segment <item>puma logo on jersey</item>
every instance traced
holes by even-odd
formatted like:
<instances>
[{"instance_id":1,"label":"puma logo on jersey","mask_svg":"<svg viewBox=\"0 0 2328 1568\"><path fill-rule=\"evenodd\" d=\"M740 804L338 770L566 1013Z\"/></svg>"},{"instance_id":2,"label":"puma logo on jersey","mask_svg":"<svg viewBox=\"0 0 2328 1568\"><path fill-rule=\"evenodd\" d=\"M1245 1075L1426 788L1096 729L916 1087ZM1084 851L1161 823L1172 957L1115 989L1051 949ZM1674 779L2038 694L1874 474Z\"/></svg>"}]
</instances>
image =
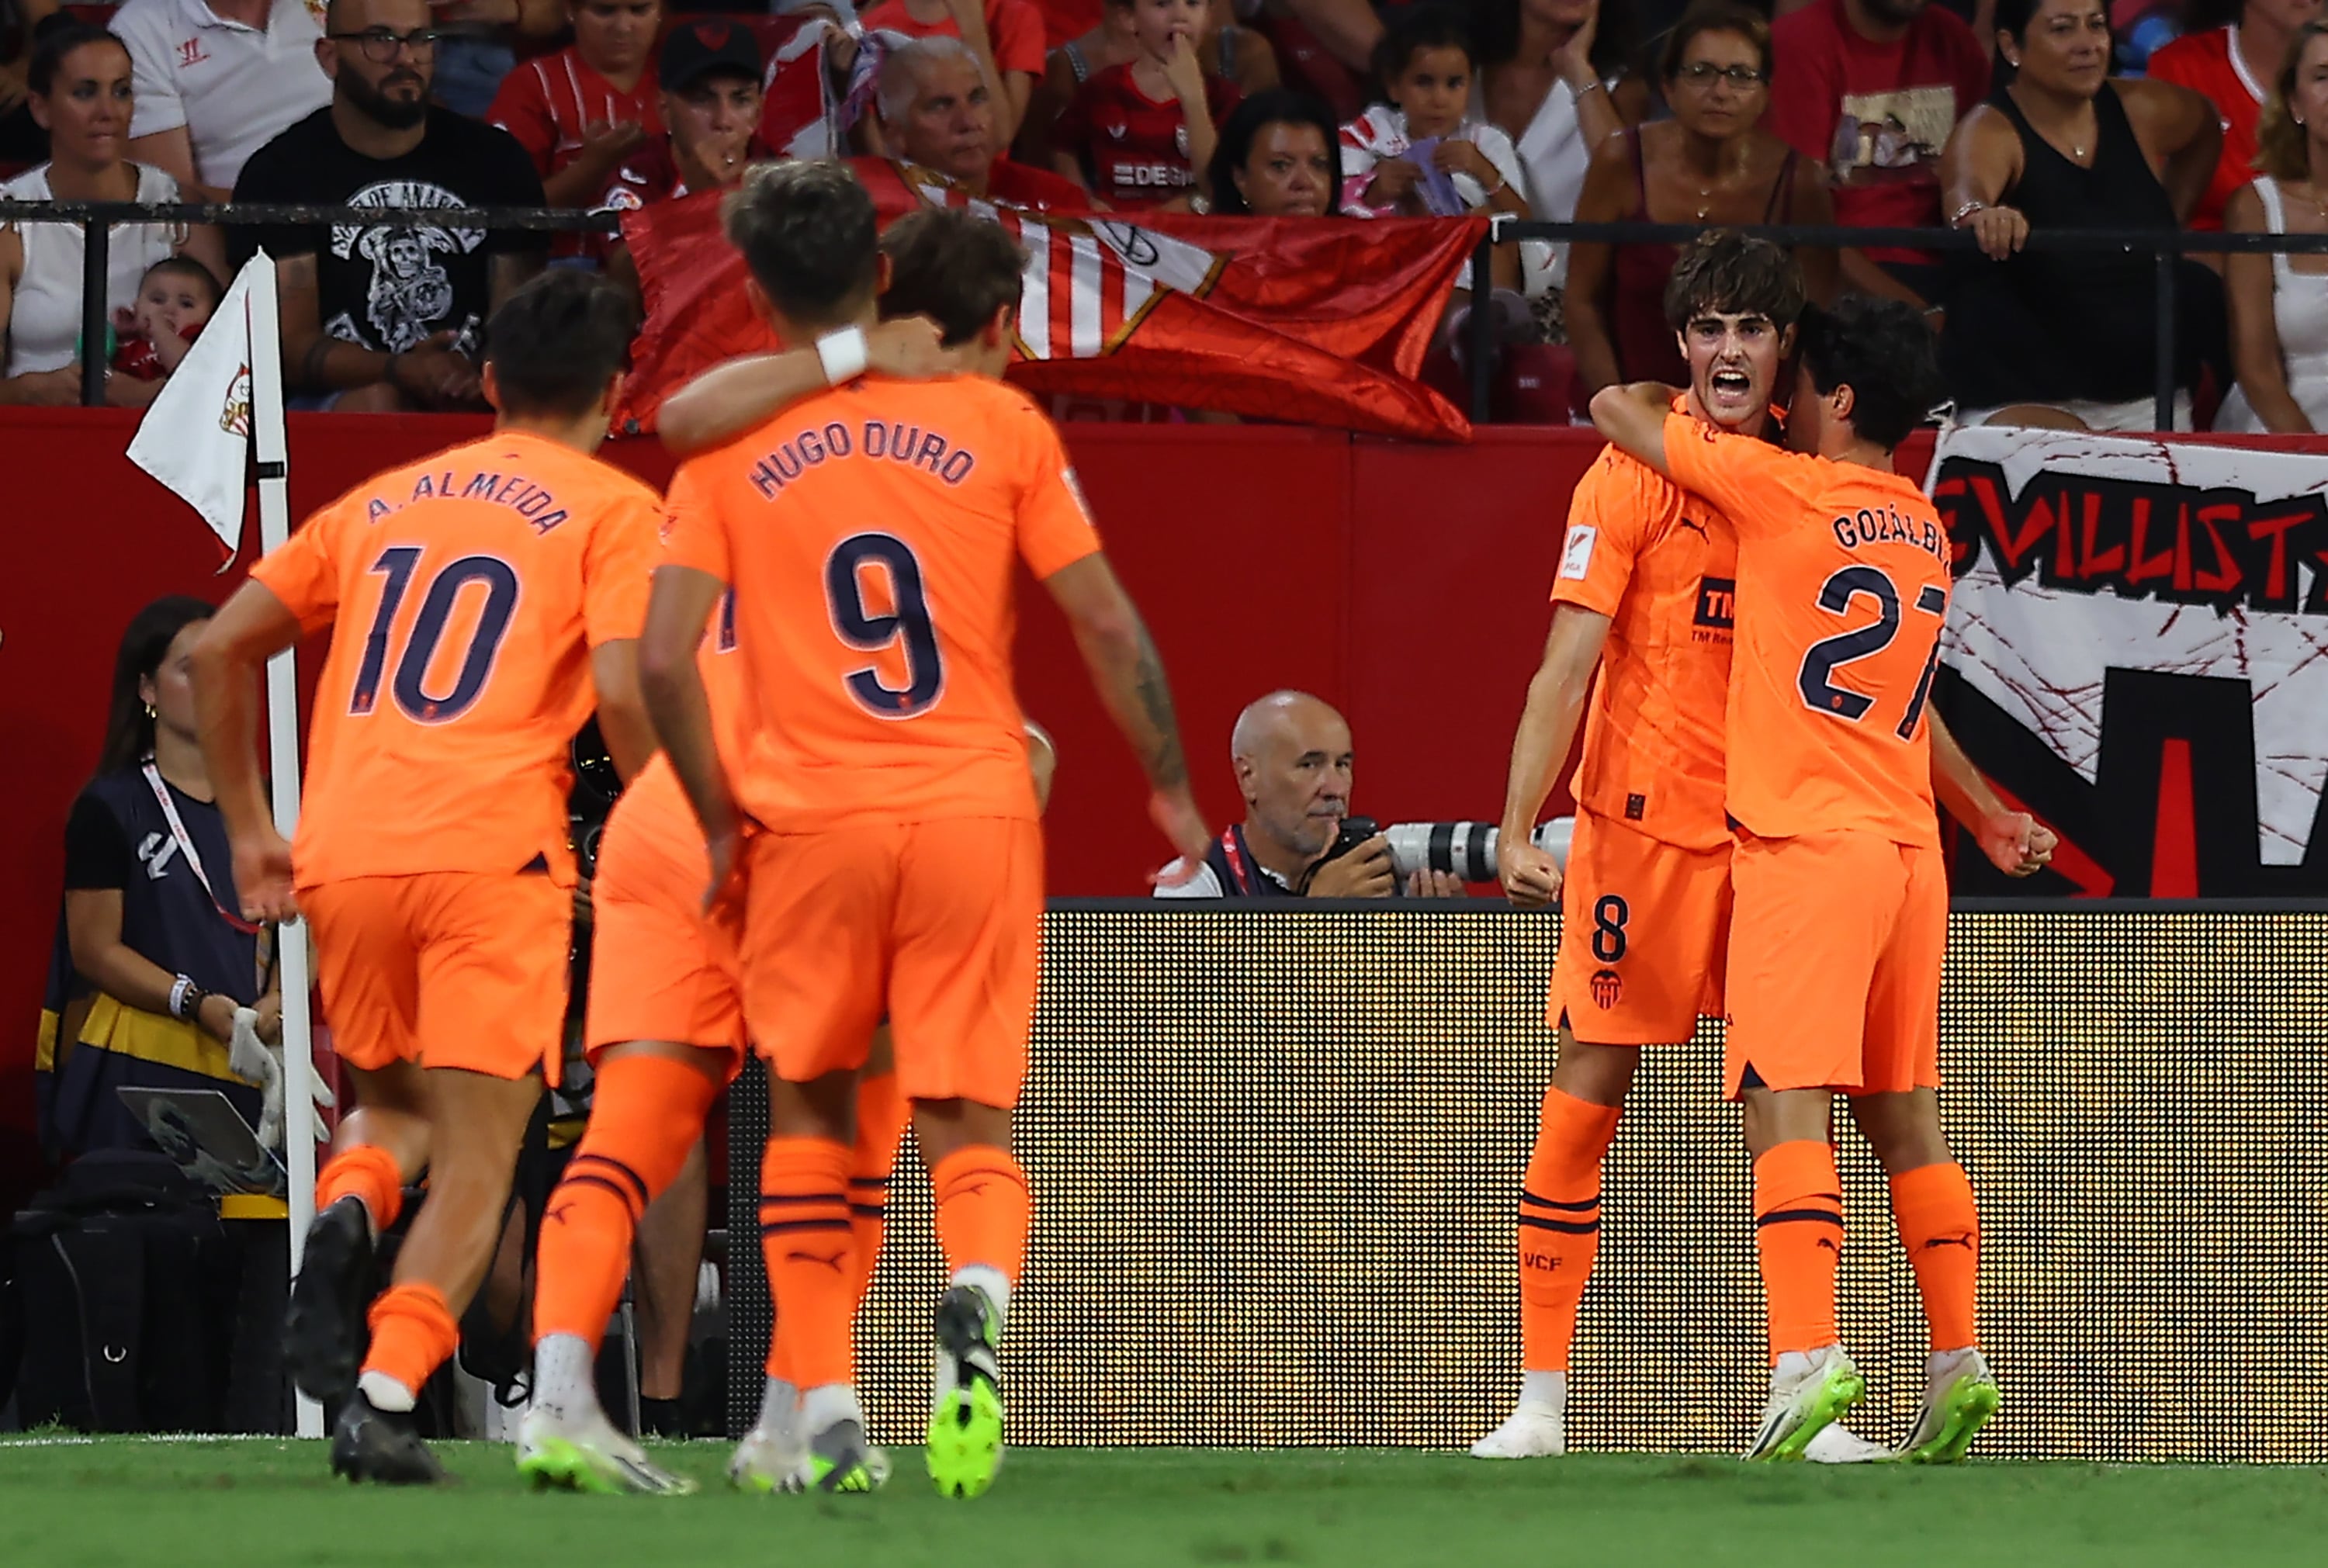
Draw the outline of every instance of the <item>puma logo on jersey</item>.
<instances>
[{"instance_id":1,"label":"puma logo on jersey","mask_svg":"<svg viewBox=\"0 0 2328 1568\"><path fill-rule=\"evenodd\" d=\"M155 882L165 878L169 863L179 852L178 843L172 836L157 832L146 834L136 851L138 859L144 864L148 879Z\"/></svg>"}]
</instances>

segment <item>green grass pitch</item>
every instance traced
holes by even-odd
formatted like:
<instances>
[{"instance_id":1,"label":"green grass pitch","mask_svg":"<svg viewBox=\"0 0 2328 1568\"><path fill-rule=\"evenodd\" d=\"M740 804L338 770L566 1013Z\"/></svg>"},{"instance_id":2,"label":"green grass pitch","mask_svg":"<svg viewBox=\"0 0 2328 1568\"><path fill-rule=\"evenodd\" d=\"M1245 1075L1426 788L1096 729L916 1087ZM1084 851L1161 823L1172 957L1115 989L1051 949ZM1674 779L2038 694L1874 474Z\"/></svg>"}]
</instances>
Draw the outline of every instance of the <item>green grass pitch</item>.
<instances>
[{"instance_id":1,"label":"green grass pitch","mask_svg":"<svg viewBox=\"0 0 2328 1568\"><path fill-rule=\"evenodd\" d=\"M436 1491L355 1490L328 1477L322 1445L283 1441L0 1440L0 1563L26 1568L381 1563L710 1568L715 1564L1047 1568L1231 1563L1541 1565L1720 1564L2171 1564L2190 1568L2328 1561L2328 1472L2316 1469L1974 1463L1956 1469L1748 1468L1725 1456L1600 1457L1493 1465L1443 1454L1378 1451L1016 1451L988 1497L968 1503L940 1500L921 1476L917 1451L896 1450L897 1477L869 1498L743 1498L724 1488L724 1444L661 1445L658 1460L700 1478L704 1493L683 1499L531 1495L521 1487L507 1448L469 1443L439 1446L462 1484Z\"/></svg>"}]
</instances>

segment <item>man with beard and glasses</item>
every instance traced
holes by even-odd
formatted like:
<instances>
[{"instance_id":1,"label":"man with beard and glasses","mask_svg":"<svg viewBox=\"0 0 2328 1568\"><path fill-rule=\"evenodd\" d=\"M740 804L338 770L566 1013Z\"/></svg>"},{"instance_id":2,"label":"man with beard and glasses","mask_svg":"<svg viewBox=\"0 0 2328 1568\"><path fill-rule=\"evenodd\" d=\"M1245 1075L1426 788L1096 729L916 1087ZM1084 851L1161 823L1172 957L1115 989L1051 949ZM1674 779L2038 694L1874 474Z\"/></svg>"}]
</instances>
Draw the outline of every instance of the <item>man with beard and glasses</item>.
<instances>
[{"instance_id":1,"label":"man with beard and glasses","mask_svg":"<svg viewBox=\"0 0 2328 1568\"><path fill-rule=\"evenodd\" d=\"M1723 1015L1731 921L1732 830L1724 812L1726 725L1739 545L1729 516L1612 446L1574 491L1554 579L1550 634L1516 737L1501 831L1501 879L1514 905L1564 912L1546 1009L1560 1045L1516 1213L1525 1381L1514 1413L1470 1451L1483 1460L1563 1454L1569 1364L1580 1304L1599 1249L1602 1165L1644 1047L1686 1044L1702 1017ZM1690 370L1690 387L1672 406L1706 429L1765 439L1772 433L1771 395L1806 300L1794 260L1772 243L1716 230L1684 249L1664 302ZM2019 875L2036 869L2020 847L2035 825L2004 808L1933 719L1931 750L1935 788L2001 867ZM1566 869L1528 838L1582 724L1585 738L1573 788L1578 804ZM1838 1427L1807 1433L1788 1456L1839 1463L1881 1457L1882 1451Z\"/></svg>"},{"instance_id":2,"label":"man with beard and glasses","mask_svg":"<svg viewBox=\"0 0 2328 1568\"><path fill-rule=\"evenodd\" d=\"M332 103L294 125L252 155L234 190L237 202L301 202L390 210L443 210L447 221L351 225L269 225L239 231L245 243L262 246L277 262L286 385L296 407L376 411L481 408L478 368L486 316L541 265L547 234L462 225L454 217L466 208L543 206L543 186L527 153L509 134L429 103L437 42L427 0L333 0L316 56L333 83Z\"/></svg>"},{"instance_id":3,"label":"man with beard and glasses","mask_svg":"<svg viewBox=\"0 0 2328 1568\"><path fill-rule=\"evenodd\" d=\"M1959 16L1927 0L1816 0L1772 23L1774 70L1768 127L1808 159L1819 160L1830 170L1835 223L1865 227L1936 228L1941 223L1938 155L1957 121L1988 94L1990 49ZM1841 268L1845 287L1921 305L1936 304L1941 265L1932 252L1878 248L1842 252Z\"/></svg>"}]
</instances>

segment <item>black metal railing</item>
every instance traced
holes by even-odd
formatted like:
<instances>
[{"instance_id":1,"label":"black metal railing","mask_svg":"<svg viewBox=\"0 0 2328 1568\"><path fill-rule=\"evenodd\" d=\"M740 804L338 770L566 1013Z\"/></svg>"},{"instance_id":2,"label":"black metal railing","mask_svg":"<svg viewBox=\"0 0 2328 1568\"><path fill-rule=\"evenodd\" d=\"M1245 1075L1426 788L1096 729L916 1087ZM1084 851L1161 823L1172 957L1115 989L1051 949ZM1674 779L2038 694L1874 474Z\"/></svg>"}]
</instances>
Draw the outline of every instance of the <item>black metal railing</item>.
<instances>
[{"instance_id":1,"label":"black metal railing","mask_svg":"<svg viewBox=\"0 0 2328 1568\"><path fill-rule=\"evenodd\" d=\"M358 208L287 203L0 202L0 224L30 221L75 224L84 235L82 343L104 341L110 227L160 223L240 227L287 224L407 225L559 232L615 232L620 219L615 211L507 208L426 209ZM2085 230L2036 228L2028 234L2024 249L2153 256L2156 427L2171 428L2175 398L2176 262L2191 253L2328 253L2328 233L2282 235L2145 230ZM1494 243L1523 239L1620 244L1682 244L1704 231L1708 225L1641 222L1585 223L1497 219L1475 253L1476 277L1487 277ZM1887 249L1944 252L1975 249L1975 237L1963 230L1807 225L1752 225L1741 230L1791 247ZM1484 423L1489 413L1494 329L1493 313L1480 309L1469 318L1467 353L1472 418ZM84 351L81 361L81 400L92 405L103 402L104 356Z\"/></svg>"},{"instance_id":2,"label":"black metal railing","mask_svg":"<svg viewBox=\"0 0 2328 1568\"><path fill-rule=\"evenodd\" d=\"M420 227L565 232L615 232L620 217L614 211L513 208L442 208L409 209L284 203L164 203L0 201L0 223L35 222L70 223L81 229L84 244L81 318L80 395L85 407L104 403L105 356L90 348L105 340L111 228L157 225L237 227L338 224L371 227L388 222Z\"/></svg>"},{"instance_id":3,"label":"black metal railing","mask_svg":"<svg viewBox=\"0 0 2328 1568\"><path fill-rule=\"evenodd\" d=\"M2328 254L2328 233L2285 235L2184 231L2075 230L2031 228L2023 249L2149 255L2154 258L2154 390L2155 427L2171 430L2175 399L2176 264L2184 254L2245 253ZM1494 243L1525 239L1615 244L1682 244L1705 231L1709 224L1524 221L1498 216L1476 250L1474 277L1487 277ZM1740 230L1785 246L1827 249L1890 249L1939 252L1975 250L1976 236L1965 230L1783 224L1740 226ZM1489 412L1494 329L1493 312L1474 311L1467 324L1466 356L1473 420L1485 421Z\"/></svg>"}]
</instances>

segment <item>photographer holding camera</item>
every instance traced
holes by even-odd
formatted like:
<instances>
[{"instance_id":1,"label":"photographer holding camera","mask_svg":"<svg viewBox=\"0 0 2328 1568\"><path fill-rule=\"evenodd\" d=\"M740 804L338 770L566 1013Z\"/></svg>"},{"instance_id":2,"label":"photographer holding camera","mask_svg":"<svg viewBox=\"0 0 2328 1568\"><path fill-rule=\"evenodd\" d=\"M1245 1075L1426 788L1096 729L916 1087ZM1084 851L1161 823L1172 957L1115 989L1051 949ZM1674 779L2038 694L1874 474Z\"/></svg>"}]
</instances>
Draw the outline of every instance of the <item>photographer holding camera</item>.
<instances>
[{"instance_id":1,"label":"photographer holding camera","mask_svg":"<svg viewBox=\"0 0 2328 1568\"><path fill-rule=\"evenodd\" d=\"M1333 708L1308 693L1281 690L1262 697L1243 710L1233 731L1231 756L1247 807L1245 819L1216 837L1194 877L1178 886L1159 885L1157 897L1202 898L1460 897L1464 881L1447 869L1419 864L1403 875L1389 837L1366 820L1348 816L1354 756L1350 728Z\"/></svg>"}]
</instances>

